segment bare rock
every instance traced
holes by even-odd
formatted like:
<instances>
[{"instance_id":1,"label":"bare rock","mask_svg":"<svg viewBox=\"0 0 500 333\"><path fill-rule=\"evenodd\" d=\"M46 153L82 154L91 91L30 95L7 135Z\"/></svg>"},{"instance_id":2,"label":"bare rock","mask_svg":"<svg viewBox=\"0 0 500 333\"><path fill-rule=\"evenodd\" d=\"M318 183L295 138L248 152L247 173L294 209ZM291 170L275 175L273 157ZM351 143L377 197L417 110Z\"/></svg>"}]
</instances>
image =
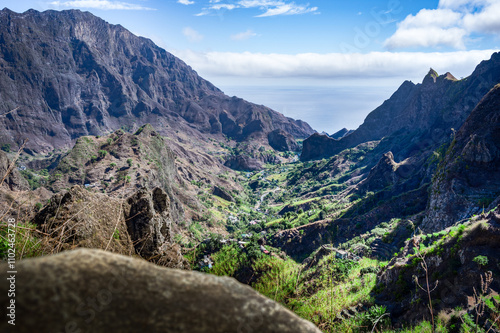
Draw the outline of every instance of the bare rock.
<instances>
[{"instance_id":1,"label":"bare rock","mask_svg":"<svg viewBox=\"0 0 500 333\"><path fill-rule=\"evenodd\" d=\"M29 186L26 180L22 176L19 172L15 166L4 180L4 184L10 188L10 190L28 190ZM0 181L7 173L11 162L8 157L6 153L0 150Z\"/></svg>"},{"instance_id":2,"label":"bare rock","mask_svg":"<svg viewBox=\"0 0 500 333\"><path fill-rule=\"evenodd\" d=\"M126 223L129 234L134 241L135 250L144 257L150 257L160 254L163 246L167 243L171 243L172 239L172 219L170 213L170 201L168 196L161 188L156 188L152 191L142 188L127 199L125 207Z\"/></svg>"},{"instance_id":3,"label":"bare rock","mask_svg":"<svg viewBox=\"0 0 500 333\"><path fill-rule=\"evenodd\" d=\"M68 192L55 194L50 201L34 218L33 222L44 232L48 234L54 241L56 250L66 250L78 247L105 249L122 254L131 254L135 253L132 241L127 231L121 199L111 198L104 194L90 192L79 186L74 186Z\"/></svg>"},{"instance_id":4,"label":"bare rock","mask_svg":"<svg viewBox=\"0 0 500 333\"><path fill-rule=\"evenodd\" d=\"M271 147L279 151L296 151L299 147L292 136L288 133L280 129L276 129L268 134L268 141Z\"/></svg>"},{"instance_id":5,"label":"bare rock","mask_svg":"<svg viewBox=\"0 0 500 333\"><path fill-rule=\"evenodd\" d=\"M127 255L137 254L145 259L167 267L182 268L189 268L188 264L182 255L179 246L173 242L171 206L170 198L165 191L159 188L148 190L144 187L125 200L110 197L105 194L88 191L79 186L74 186L68 192L57 194L51 198L50 203L46 206L34 217L33 221L41 230L49 235L49 241L54 243L55 252L72 249L80 247L106 250Z\"/></svg>"},{"instance_id":6,"label":"bare rock","mask_svg":"<svg viewBox=\"0 0 500 333\"><path fill-rule=\"evenodd\" d=\"M162 268L143 261L98 250L80 249L51 256L21 261L17 264L16 291L16 332L66 332L69 328L74 332L104 333L113 332L173 332L182 333L253 332L295 333L320 332L313 324L300 318L280 305L233 279L194 272ZM4 332L11 328L5 319L0 324L0 331ZM8 283L1 283L0 294L7 295ZM8 297L2 297L0 303L3 308L7 307ZM2 272L8 271L5 263L0 268Z\"/></svg>"},{"instance_id":7,"label":"bare rock","mask_svg":"<svg viewBox=\"0 0 500 333\"><path fill-rule=\"evenodd\" d=\"M396 171L399 165L394 161L394 157L391 151L384 154L376 165L376 166L371 169L365 181L359 186L364 188L368 191L377 191L396 183L398 177L397 176Z\"/></svg>"},{"instance_id":8,"label":"bare rock","mask_svg":"<svg viewBox=\"0 0 500 333\"><path fill-rule=\"evenodd\" d=\"M262 164L256 159L252 158L248 156L238 155L239 156L234 156L229 158L224 164L226 166L232 169L240 171L255 171L262 170L263 168Z\"/></svg>"},{"instance_id":9,"label":"bare rock","mask_svg":"<svg viewBox=\"0 0 500 333\"><path fill-rule=\"evenodd\" d=\"M242 99L226 96L216 87L202 78L181 60L155 45L151 40L136 36L120 25L112 25L88 12L76 10L38 12L34 10L18 13L3 8L0 13L0 22L9 22L0 26L1 41L0 46L0 87L2 94L0 109L3 113L18 107L16 111L0 118L0 141L15 146L20 144L18 137L29 138L27 147L34 152L50 151L54 148L70 147L78 137L89 135L101 135L125 126L135 130L138 124L153 122L161 134L176 137L177 131L184 133L196 141L203 142L206 136L220 137L224 134L240 142L255 135L264 136L276 129L282 129L295 137L306 138L313 130L304 122L290 119L268 108L250 103Z\"/></svg>"},{"instance_id":10,"label":"bare rock","mask_svg":"<svg viewBox=\"0 0 500 333\"><path fill-rule=\"evenodd\" d=\"M234 198L225 190L217 186L215 186L212 192L212 194L217 196L221 198L230 202L234 202Z\"/></svg>"}]
</instances>

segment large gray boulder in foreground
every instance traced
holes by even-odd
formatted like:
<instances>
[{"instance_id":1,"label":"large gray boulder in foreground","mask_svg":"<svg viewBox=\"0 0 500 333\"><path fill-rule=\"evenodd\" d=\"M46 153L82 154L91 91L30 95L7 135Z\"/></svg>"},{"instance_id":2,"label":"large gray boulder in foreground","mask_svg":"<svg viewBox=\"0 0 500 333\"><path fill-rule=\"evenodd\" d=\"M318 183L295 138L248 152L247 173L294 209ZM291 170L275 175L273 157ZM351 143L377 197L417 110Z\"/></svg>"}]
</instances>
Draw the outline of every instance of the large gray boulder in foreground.
<instances>
[{"instance_id":1,"label":"large gray boulder in foreground","mask_svg":"<svg viewBox=\"0 0 500 333\"><path fill-rule=\"evenodd\" d=\"M231 278L159 267L145 261L100 250L80 249L46 257L24 260L17 263L16 290L16 327L9 325L5 317L0 322L0 332L93 332L135 332L239 332L243 333L258 332L295 332L299 333L320 332L313 324L300 318L280 305ZM7 295L9 287L4 277L0 285L0 303L2 309L7 309ZM8 269L4 262L0 267L3 276Z\"/></svg>"}]
</instances>

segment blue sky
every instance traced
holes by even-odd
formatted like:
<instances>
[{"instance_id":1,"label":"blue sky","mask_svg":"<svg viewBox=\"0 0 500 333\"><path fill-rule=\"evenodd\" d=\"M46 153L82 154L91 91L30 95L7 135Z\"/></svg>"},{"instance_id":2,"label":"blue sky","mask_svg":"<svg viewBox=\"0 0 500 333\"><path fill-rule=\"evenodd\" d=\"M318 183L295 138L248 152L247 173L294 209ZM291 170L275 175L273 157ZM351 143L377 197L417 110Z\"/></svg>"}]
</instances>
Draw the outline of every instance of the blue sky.
<instances>
[{"instance_id":1,"label":"blue sky","mask_svg":"<svg viewBox=\"0 0 500 333\"><path fill-rule=\"evenodd\" d=\"M136 34L150 38L160 46L177 55L202 75L230 95L237 95L259 104L265 104L288 116L308 121L317 130L331 133L343 127L354 128L360 125L367 113L380 104L406 79L419 83L431 66L440 73L451 71L457 78L467 76L481 60L488 59L492 52L500 49L500 0L442 0L438 1L394 0L306 1L296 0L73 0L25 0L14 2L0 1L0 5L19 12L32 8L39 10L77 8L89 11L113 24L120 24Z\"/></svg>"}]
</instances>

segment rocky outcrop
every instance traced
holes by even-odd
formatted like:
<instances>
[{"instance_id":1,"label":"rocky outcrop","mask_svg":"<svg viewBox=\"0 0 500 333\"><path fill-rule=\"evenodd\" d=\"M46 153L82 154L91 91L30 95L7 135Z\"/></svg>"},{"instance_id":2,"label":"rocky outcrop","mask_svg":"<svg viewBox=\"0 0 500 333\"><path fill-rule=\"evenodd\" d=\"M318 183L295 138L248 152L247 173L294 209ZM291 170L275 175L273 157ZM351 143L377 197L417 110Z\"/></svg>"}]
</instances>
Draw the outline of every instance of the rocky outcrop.
<instances>
[{"instance_id":1,"label":"rocky outcrop","mask_svg":"<svg viewBox=\"0 0 500 333\"><path fill-rule=\"evenodd\" d=\"M75 331L96 333L113 332L176 332L180 333L203 332L215 333L244 331L253 332L307 333L320 332L314 325L300 318L280 305L231 278L163 268L132 258L97 250L82 249L51 256L25 260L15 264L19 273L16 277L16 332L61 332L70 327ZM11 328L5 319L0 322L0 330L6 332ZM1 283L0 291L3 295L7 295L9 284ZM8 306L9 298L1 297L0 304L4 309ZM0 267L3 273L8 270L5 263Z\"/></svg>"},{"instance_id":2,"label":"rocky outcrop","mask_svg":"<svg viewBox=\"0 0 500 333\"><path fill-rule=\"evenodd\" d=\"M39 230L49 235L54 242L55 252L80 247L104 249L123 254L135 254L132 241L126 228L121 199L111 198L104 194L90 192L79 186L75 186L65 193L59 193L53 196L50 201L34 218L33 223L37 225Z\"/></svg>"},{"instance_id":3,"label":"rocky outcrop","mask_svg":"<svg viewBox=\"0 0 500 333\"><path fill-rule=\"evenodd\" d=\"M75 186L65 193L59 193L52 197L48 205L35 215L33 221L43 233L48 235L47 240L52 243L55 252L72 249L79 247L101 249L128 255L137 254L146 259L169 267L184 268L190 267L180 252L179 246L173 242L171 209L169 196L160 188L156 188L151 191L142 188L126 200L110 197L104 194L91 192L79 186Z\"/></svg>"},{"instance_id":4,"label":"rocky outcrop","mask_svg":"<svg viewBox=\"0 0 500 333\"><path fill-rule=\"evenodd\" d=\"M428 231L442 230L459 220L467 218L482 211L491 209L490 205L500 194L500 85L497 85L488 93L472 112L464 124L457 133L443 161L437 170L432 187L431 195L422 228Z\"/></svg>"},{"instance_id":5,"label":"rocky outcrop","mask_svg":"<svg viewBox=\"0 0 500 333\"><path fill-rule=\"evenodd\" d=\"M6 153L0 150L0 181L5 177L2 185L7 187L11 190L28 190L29 186L26 180L22 176L15 165L11 169L11 162L8 157Z\"/></svg>"},{"instance_id":6,"label":"rocky outcrop","mask_svg":"<svg viewBox=\"0 0 500 333\"><path fill-rule=\"evenodd\" d=\"M273 131L268 134L268 141L271 147L279 151L296 151L299 147L294 138L288 133L280 129L278 129Z\"/></svg>"},{"instance_id":7,"label":"rocky outcrop","mask_svg":"<svg viewBox=\"0 0 500 333\"><path fill-rule=\"evenodd\" d=\"M420 285L426 288L426 275L420 264L421 260L414 253L415 244L420 247L420 255L426 262L431 295L435 317L440 312L449 313L458 307L475 315L471 301L475 291L482 292L481 280L489 270L492 274L492 282L486 294L492 293L496 294L500 289L499 279L500 273L499 265L500 243L500 216L497 210L479 218L460 227L448 228L439 233L429 234L424 237L416 236L408 241L397 257L393 258L379 276L378 280L380 293L375 299L378 304L386 305L394 322L405 325L418 322L423 318L430 319L427 293L419 289L415 282L417 278ZM480 264L475 259L479 256L487 259ZM488 309L482 317L481 322L488 317Z\"/></svg>"},{"instance_id":8,"label":"rocky outcrop","mask_svg":"<svg viewBox=\"0 0 500 333\"><path fill-rule=\"evenodd\" d=\"M150 191L144 188L138 191L126 200L125 213L127 229L130 236L134 241L134 246L137 253L144 257L149 258L158 255L162 255L166 244L171 243L173 238L172 229L172 218L170 214L170 200L167 194L161 188L156 188Z\"/></svg>"},{"instance_id":9,"label":"rocky outcrop","mask_svg":"<svg viewBox=\"0 0 500 333\"><path fill-rule=\"evenodd\" d=\"M221 188L217 186L215 186L212 192L212 194L221 198L225 200L230 202L234 202L234 198L224 189Z\"/></svg>"},{"instance_id":10,"label":"rocky outcrop","mask_svg":"<svg viewBox=\"0 0 500 333\"><path fill-rule=\"evenodd\" d=\"M366 179L359 186L367 191L377 191L385 188L389 186L394 185L397 181L397 176L396 171L399 165L394 161L394 157L392 152L386 152L379 161L376 166L371 169Z\"/></svg>"},{"instance_id":11,"label":"rocky outcrop","mask_svg":"<svg viewBox=\"0 0 500 333\"><path fill-rule=\"evenodd\" d=\"M255 171L262 170L263 166L260 161L254 158L244 155L240 155L236 156L232 156L223 164L226 166L232 169L240 171Z\"/></svg>"},{"instance_id":12,"label":"rocky outcrop","mask_svg":"<svg viewBox=\"0 0 500 333\"><path fill-rule=\"evenodd\" d=\"M33 152L50 151L54 148L70 147L76 138L87 135L101 135L123 127L133 130L144 123L154 123L160 134L177 137L177 130L195 140L203 141L208 136L222 138L222 134L239 141L260 137L264 138L270 132L280 128L295 137L306 137L313 132L307 123L292 120L266 107L256 105L235 97L229 97L201 77L181 60L157 46L149 39L137 37L119 25L111 25L90 13L77 10L39 12L32 9L20 14L4 8L0 13L0 89L2 93L0 111L4 113L19 108L0 119L0 142L15 146L20 144L13 138L29 139L27 147Z\"/></svg>"},{"instance_id":13,"label":"rocky outcrop","mask_svg":"<svg viewBox=\"0 0 500 333\"><path fill-rule=\"evenodd\" d=\"M172 187L178 176L175 164L176 157L170 148L171 142L159 135L150 124L146 124L138 129L134 134L126 133L120 130L103 137L88 136L77 139L75 146L63 156L60 159L52 173L50 187L56 192L74 185L83 185L94 191L104 191L114 196L128 197L142 187L151 188L160 187L168 194L172 204L172 209L170 213L176 221L184 217L184 212Z\"/></svg>"},{"instance_id":14,"label":"rocky outcrop","mask_svg":"<svg viewBox=\"0 0 500 333\"><path fill-rule=\"evenodd\" d=\"M385 139L388 143L386 150L391 150L398 159L402 160L429 148L429 146L436 147L448 140L449 131L453 128L457 129L462 125L472 110L485 94L496 84L500 82L500 53L494 53L490 60L481 62L470 76L462 80L457 80L449 73L439 75L431 69L421 84L415 84L406 80L393 95L380 106L369 114L362 125L352 133L337 140L326 136L315 134L304 141L301 157L303 161L323 158L332 156L345 149L354 147L363 142Z\"/></svg>"}]
</instances>

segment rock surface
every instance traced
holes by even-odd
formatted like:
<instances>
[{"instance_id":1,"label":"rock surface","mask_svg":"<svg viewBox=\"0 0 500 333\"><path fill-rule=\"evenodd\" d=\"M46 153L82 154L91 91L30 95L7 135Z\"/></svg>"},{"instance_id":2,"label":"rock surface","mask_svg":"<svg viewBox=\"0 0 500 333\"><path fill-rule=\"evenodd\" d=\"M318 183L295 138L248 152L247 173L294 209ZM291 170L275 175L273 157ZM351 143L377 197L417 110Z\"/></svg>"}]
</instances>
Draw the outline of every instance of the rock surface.
<instances>
[{"instance_id":1,"label":"rock surface","mask_svg":"<svg viewBox=\"0 0 500 333\"><path fill-rule=\"evenodd\" d=\"M91 333L118 332L171 332L184 333L251 332L295 333L320 332L314 325L300 318L280 305L230 278L163 268L132 258L97 250L80 249L47 257L25 260L17 263L16 290L16 332L64 332L68 330ZM0 323L0 331L7 332L11 327L3 319ZM7 295L8 283L1 283L0 294ZM0 304L5 310L8 301L7 297L1 297ZM3 263L0 267L3 277L8 268Z\"/></svg>"},{"instance_id":2,"label":"rock surface","mask_svg":"<svg viewBox=\"0 0 500 333\"><path fill-rule=\"evenodd\" d=\"M158 255L162 255L167 244L172 242L173 237L172 226L173 221L171 215L170 200L167 194L161 188L156 188L151 191L142 188L126 200L125 211L125 221L129 235L134 241L134 246L137 253L144 257L149 258Z\"/></svg>"},{"instance_id":3,"label":"rock surface","mask_svg":"<svg viewBox=\"0 0 500 333\"><path fill-rule=\"evenodd\" d=\"M268 134L268 141L271 147L279 151L296 151L299 147L292 136L288 133L280 129L276 129Z\"/></svg>"},{"instance_id":4,"label":"rock surface","mask_svg":"<svg viewBox=\"0 0 500 333\"><path fill-rule=\"evenodd\" d=\"M233 156L228 159L224 164L226 166L232 169L240 171L255 171L262 170L263 166L259 160L243 155L239 155L237 156Z\"/></svg>"},{"instance_id":5,"label":"rock surface","mask_svg":"<svg viewBox=\"0 0 500 333\"><path fill-rule=\"evenodd\" d=\"M396 171L398 168L398 163L395 162L392 152L386 152L379 161L376 166L371 169L367 177L364 182L360 186L364 187L368 191L375 191L383 189L391 185L395 184L397 180L397 176Z\"/></svg>"},{"instance_id":6,"label":"rock surface","mask_svg":"<svg viewBox=\"0 0 500 333\"><path fill-rule=\"evenodd\" d=\"M29 139L27 148L34 152L47 152L55 148L70 147L76 138L87 135L100 135L124 127L134 130L146 123L152 123L162 135L176 136L178 131L187 135L193 140L203 140L208 136L222 138L223 134L239 141L259 137L266 141L267 133L280 128L295 137L306 137L314 131L305 122L292 120L266 107L253 104L241 99L227 96L209 82L202 78L181 60L157 46L149 39L137 37L119 25L112 25L88 12L76 10L39 12L34 10L16 13L6 8L0 11L0 88L2 95L0 102L0 111L4 113L19 107L19 109L0 118L0 143L9 143L16 147L23 138Z\"/></svg>"},{"instance_id":7,"label":"rock surface","mask_svg":"<svg viewBox=\"0 0 500 333\"><path fill-rule=\"evenodd\" d=\"M7 187L11 190L28 190L29 186L26 180L22 176L15 165L8 174L4 181L3 186ZM6 175L9 169L11 162L8 157L6 153L0 150L0 181Z\"/></svg>"},{"instance_id":8,"label":"rock surface","mask_svg":"<svg viewBox=\"0 0 500 333\"><path fill-rule=\"evenodd\" d=\"M172 241L173 236L170 200L168 196L162 189L158 188L151 190L141 189L125 200L110 197L105 194L91 192L79 186L75 186L65 193L59 193L52 197L49 204L36 214L33 220L40 230L49 235L48 241L53 243L54 253L79 247L101 249L127 255L137 254L146 259L165 266L179 268L188 268L189 264L185 260L180 252L179 246Z\"/></svg>"},{"instance_id":9,"label":"rock surface","mask_svg":"<svg viewBox=\"0 0 500 333\"><path fill-rule=\"evenodd\" d=\"M217 186L215 186L212 192L212 194L217 196L221 198L230 202L234 202L234 198L225 190Z\"/></svg>"}]
</instances>

